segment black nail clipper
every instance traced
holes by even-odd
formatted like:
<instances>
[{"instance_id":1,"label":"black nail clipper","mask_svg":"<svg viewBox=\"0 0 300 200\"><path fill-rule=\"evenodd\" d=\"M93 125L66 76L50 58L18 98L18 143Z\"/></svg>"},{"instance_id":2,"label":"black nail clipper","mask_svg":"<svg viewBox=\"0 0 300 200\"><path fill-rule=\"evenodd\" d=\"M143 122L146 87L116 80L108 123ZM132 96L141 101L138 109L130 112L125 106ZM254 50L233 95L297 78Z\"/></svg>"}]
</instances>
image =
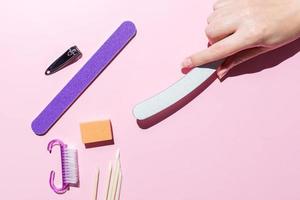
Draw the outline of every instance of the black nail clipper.
<instances>
[{"instance_id":1,"label":"black nail clipper","mask_svg":"<svg viewBox=\"0 0 300 200\"><path fill-rule=\"evenodd\" d=\"M78 46L74 46L70 48L69 48L65 53L56 60L55 61L55 62L50 65L45 72L46 75L50 75L66 67L67 66L72 64L79 60L82 56L82 54L78 48L76 47Z\"/></svg>"}]
</instances>

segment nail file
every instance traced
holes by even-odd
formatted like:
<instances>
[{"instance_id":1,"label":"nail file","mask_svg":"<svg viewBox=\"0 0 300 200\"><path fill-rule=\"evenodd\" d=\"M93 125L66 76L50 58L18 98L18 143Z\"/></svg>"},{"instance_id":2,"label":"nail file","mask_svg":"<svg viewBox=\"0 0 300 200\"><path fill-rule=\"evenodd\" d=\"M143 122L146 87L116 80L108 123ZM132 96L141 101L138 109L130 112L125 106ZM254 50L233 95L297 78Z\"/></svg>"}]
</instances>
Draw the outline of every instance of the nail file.
<instances>
[{"instance_id":1,"label":"nail file","mask_svg":"<svg viewBox=\"0 0 300 200\"><path fill-rule=\"evenodd\" d=\"M127 21L123 23L118 28L81 69L67 84L47 106L38 116L32 123L31 127L34 133L38 135L43 135L47 133L47 132L63 114L75 101L96 78L108 65L118 54L126 45L136 34L136 30L135 25L131 22Z\"/></svg>"},{"instance_id":2,"label":"nail file","mask_svg":"<svg viewBox=\"0 0 300 200\"><path fill-rule=\"evenodd\" d=\"M144 120L153 116L164 110L174 104L197 88L199 86L206 80L214 73L215 73L216 69L223 61L216 61L218 62L211 63L195 68L182 78L168 88L154 96L140 103L134 107L133 112L136 119L140 120Z\"/></svg>"}]
</instances>

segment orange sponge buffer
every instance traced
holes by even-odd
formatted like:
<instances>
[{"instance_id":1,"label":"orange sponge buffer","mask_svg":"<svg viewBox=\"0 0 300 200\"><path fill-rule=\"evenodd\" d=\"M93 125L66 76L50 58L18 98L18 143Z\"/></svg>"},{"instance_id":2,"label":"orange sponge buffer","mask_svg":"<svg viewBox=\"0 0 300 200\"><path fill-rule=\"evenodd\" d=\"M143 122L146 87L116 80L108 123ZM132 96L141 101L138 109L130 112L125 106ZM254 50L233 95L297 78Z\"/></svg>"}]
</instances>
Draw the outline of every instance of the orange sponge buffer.
<instances>
[{"instance_id":1,"label":"orange sponge buffer","mask_svg":"<svg viewBox=\"0 0 300 200\"><path fill-rule=\"evenodd\" d=\"M80 125L81 135L82 141L85 145L87 148L100 146L109 145L114 143L113 139L113 135L112 131L111 122L110 120L101 120L103 121L98 121L82 123Z\"/></svg>"}]
</instances>

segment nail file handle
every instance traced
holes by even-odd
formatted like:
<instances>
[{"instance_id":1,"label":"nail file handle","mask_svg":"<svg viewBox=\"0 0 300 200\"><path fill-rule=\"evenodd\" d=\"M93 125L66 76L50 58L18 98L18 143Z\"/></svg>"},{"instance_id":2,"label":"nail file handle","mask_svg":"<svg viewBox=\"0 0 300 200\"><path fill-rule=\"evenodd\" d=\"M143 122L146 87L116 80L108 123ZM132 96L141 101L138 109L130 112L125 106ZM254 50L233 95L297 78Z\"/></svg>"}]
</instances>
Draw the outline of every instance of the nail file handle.
<instances>
[{"instance_id":1,"label":"nail file handle","mask_svg":"<svg viewBox=\"0 0 300 200\"><path fill-rule=\"evenodd\" d=\"M120 26L109 38L97 51L81 69L66 85L38 116L32 123L31 127L35 134L39 135L43 135L47 133L47 132L63 114L76 100L85 90L119 53L126 45L136 34L136 30L135 26L132 22L126 21L120 25Z\"/></svg>"}]
</instances>

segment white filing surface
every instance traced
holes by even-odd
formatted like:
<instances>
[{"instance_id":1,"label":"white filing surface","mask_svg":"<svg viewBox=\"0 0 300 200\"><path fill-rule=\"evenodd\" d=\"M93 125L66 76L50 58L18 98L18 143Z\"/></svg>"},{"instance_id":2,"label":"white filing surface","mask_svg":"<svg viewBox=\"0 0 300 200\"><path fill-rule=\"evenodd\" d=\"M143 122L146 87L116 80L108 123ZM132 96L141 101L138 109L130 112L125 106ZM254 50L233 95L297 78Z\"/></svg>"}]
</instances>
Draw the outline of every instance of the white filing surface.
<instances>
[{"instance_id":1,"label":"white filing surface","mask_svg":"<svg viewBox=\"0 0 300 200\"><path fill-rule=\"evenodd\" d=\"M136 119L140 120L144 120L162 111L175 103L190 93L203 83L206 80L215 72L217 67L221 64L221 60L217 62L211 63L195 68L182 78L174 84L168 88L156 95L142 102L134 107L133 112Z\"/></svg>"}]
</instances>

